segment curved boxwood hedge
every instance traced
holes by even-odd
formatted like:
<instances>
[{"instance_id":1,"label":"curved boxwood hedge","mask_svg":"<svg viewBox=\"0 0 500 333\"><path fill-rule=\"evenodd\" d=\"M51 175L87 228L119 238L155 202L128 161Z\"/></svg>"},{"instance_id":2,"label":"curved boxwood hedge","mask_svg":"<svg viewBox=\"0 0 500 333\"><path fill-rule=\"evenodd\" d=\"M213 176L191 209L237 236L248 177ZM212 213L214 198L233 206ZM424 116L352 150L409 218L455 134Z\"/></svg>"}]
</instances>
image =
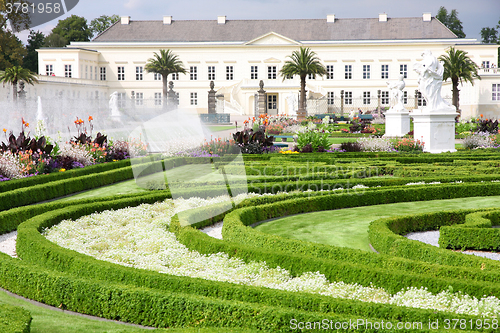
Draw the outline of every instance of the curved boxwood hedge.
<instances>
[{"instance_id":1,"label":"curved boxwood hedge","mask_svg":"<svg viewBox=\"0 0 500 333\"><path fill-rule=\"evenodd\" d=\"M4 304L0 304L0 331L4 333L29 333L31 325L32 318L30 312L26 310L21 307Z\"/></svg>"},{"instance_id":2,"label":"curved boxwood hedge","mask_svg":"<svg viewBox=\"0 0 500 333\"><path fill-rule=\"evenodd\" d=\"M486 212L479 212L466 215L464 223L440 228L439 247L446 249L460 249L464 250L469 249L477 250L496 251L500 250L500 229L496 228L492 228L492 225L500 225L500 211L488 211Z\"/></svg>"},{"instance_id":3,"label":"curved boxwood hedge","mask_svg":"<svg viewBox=\"0 0 500 333\"><path fill-rule=\"evenodd\" d=\"M23 261L0 255L0 283L8 289L38 300L86 313L148 325L163 327L180 326L217 326L259 328L268 331L289 331L290 318L307 321L329 318L343 321L359 317L395 321L412 321L461 317L474 320L476 317L344 300L338 300L323 296L288 292L173 276L106 263L59 247L45 240L39 233L40 228L56 223L66 216L74 217L110 207L115 208L163 199L169 197L169 191L123 196L120 200L100 199L89 204L90 200L22 207L0 212L0 226L7 222L11 228L28 219L19 229L18 251ZM478 267L475 261L464 267L423 262L390 255L379 255L303 242L280 247L286 241L270 235L263 235L244 226L255 220L290 214L294 211L309 211L340 208L382 203L498 194L500 184L486 183L479 186L475 184L461 184L367 189L362 193L339 194L321 193L303 193L292 196L263 197L244 201L241 208L226 215L224 232L233 235L235 242L215 240L190 227L182 227L174 220L171 227L181 242L203 253L223 252L248 260L266 260L270 266L282 265L296 275L304 271L320 271L331 277L346 277L365 285L375 280L375 285L388 286L388 290L400 291L401 287L426 285L430 290L441 291L449 286L476 295L500 295L496 263L486 260L486 265ZM231 223L231 219L241 215L243 221ZM398 285L394 280L408 281ZM267 242L263 247L257 242Z\"/></svg>"}]
</instances>

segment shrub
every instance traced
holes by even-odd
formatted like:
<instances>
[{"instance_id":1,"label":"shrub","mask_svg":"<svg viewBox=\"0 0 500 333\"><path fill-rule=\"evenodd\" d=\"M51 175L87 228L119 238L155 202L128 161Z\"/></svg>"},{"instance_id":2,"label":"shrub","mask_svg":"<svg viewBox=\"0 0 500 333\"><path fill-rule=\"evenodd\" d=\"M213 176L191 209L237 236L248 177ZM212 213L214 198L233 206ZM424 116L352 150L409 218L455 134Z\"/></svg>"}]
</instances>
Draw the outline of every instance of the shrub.
<instances>
[{"instance_id":1,"label":"shrub","mask_svg":"<svg viewBox=\"0 0 500 333\"><path fill-rule=\"evenodd\" d=\"M362 147L360 143L358 142L344 142L340 144L340 149L345 151L346 152L360 152L362 151Z\"/></svg>"},{"instance_id":2,"label":"shrub","mask_svg":"<svg viewBox=\"0 0 500 333\"><path fill-rule=\"evenodd\" d=\"M490 133L486 132L478 132L465 137L462 144L464 148L469 149L488 148L492 148L497 147L494 140L490 137Z\"/></svg>"},{"instance_id":3,"label":"shrub","mask_svg":"<svg viewBox=\"0 0 500 333\"><path fill-rule=\"evenodd\" d=\"M297 144L298 149L302 152L312 152L325 151L325 147L328 147L328 133L321 133L313 131L306 131L308 132L298 133Z\"/></svg>"},{"instance_id":4,"label":"shrub","mask_svg":"<svg viewBox=\"0 0 500 333\"><path fill-rule=\"evenodd\" d=\"M392 152L396 150L393 147L392 143L389 139L373 137L369 137L371 138L360 138L356 141L361 145L361 150L363 151L378 152L382 151L387 152Z\"/></svg>"},{"instance_id":5,"label":"shrub","mask_svg":"<svg viewBox=\"0 0 500 333\"><path fill-rule=\"evenodd\" d=\"M402 139L397 141L394 147L397 151L402 152L421 152L423 151L424 143L419 140L417 140L409 138L404 138Z\"/></svg>"}]
</instances>

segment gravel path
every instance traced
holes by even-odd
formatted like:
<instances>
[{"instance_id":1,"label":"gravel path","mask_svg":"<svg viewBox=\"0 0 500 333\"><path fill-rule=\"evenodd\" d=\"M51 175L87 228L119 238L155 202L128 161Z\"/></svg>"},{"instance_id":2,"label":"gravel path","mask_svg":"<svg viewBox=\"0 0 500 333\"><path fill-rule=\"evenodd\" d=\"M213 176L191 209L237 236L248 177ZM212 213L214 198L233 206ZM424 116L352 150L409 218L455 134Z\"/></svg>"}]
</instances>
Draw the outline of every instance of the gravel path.
<instances>
[{"instance_id":1,"label":"gravel path","mask_svg":"<svg viewBox=\"0 0 500 333\"><path fill-rule=\"evenodd\" d=\"M439 231L428 231L426 232L416 232L410 233L405 236L409 239L420 241L434 246L439 247L438 243L439 237ZM462 253L467 254L474 255L491 259L496 260L500 260L500 253L489 252L483 251L474 251L469 250L465 251L461 251Z\"/></svg>"}]
</instances>

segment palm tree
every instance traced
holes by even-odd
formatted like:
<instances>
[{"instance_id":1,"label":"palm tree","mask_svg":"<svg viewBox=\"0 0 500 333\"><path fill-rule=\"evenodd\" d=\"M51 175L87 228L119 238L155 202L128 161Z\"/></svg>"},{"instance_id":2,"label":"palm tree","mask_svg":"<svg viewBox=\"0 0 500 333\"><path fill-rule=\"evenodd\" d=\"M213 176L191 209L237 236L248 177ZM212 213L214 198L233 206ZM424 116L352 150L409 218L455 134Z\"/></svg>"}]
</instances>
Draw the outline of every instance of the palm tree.
<instances>
[{"instance_id":1,"label":"palm tree","mask_svg":"<svg viewBox=\"0 0 500 333\"><path fill-rule=\"evenodd\" d=\"M162 75L163 90L163 94L164 106L166 106L168 90L168 82L167 78L169 74L176 73L187 73L182 62L178 58L170 49L166 50L162 49L159 54L154 52L154 58L150 58L145 66L146 72L157 73Z\"/></svg>"},{"instance_id":2,"label":"palm tree","mask_svg":"<svg viewBox=\"0 0 500 333\"><path fill-rule=\"evenodd\" d=\"M300 83L301 87L300 91L299 108L297 113L298 115L297 119L301 120L305 119L306 113L306 88L305 90L307 76L312 74L315 79L316 75L322 76L326 74L326 69L320 62L315 53L308 48L301 47L300 50L292 52L292 56L287 56L292 60L287 60L280 71L284 81L284 79L298 75L301 81Z\"/></svg>"},{"instance_id":3,"label":"palm tree","mask_svg":"<svg viewBox=\"0 0 500 333\"><path fill-rule=\"evenodd\" d=\"M7 83L12 84L13 88L13 100L17 102L17 97L18 93L17 90L17 86L18 82L23 81L29 84L33 85L34 83L38 83L37 75L29 70L25 68L18 66L13 66L3 71L0 72L0 80L3 84Z\"/></svg>"},{"instance_id":4,"label":"palm tree","mask_svg":"<svg viewBox=\"0 0 500 333\"><path fill-rule=\"evenodd\" d=\"M478 73L479 66L470 59L466 52L462 50L457 50L453 47L450 47L446 52L446 54L439 57L439 60L443 62L444 69L443 80L446 81L449 77L452 82L452 104L456 107L458 112L460 113L459 104L459 94L458 83L469 82L473 85L474 83L474 79L481 79Z\"/></svg>"}]
</instances>

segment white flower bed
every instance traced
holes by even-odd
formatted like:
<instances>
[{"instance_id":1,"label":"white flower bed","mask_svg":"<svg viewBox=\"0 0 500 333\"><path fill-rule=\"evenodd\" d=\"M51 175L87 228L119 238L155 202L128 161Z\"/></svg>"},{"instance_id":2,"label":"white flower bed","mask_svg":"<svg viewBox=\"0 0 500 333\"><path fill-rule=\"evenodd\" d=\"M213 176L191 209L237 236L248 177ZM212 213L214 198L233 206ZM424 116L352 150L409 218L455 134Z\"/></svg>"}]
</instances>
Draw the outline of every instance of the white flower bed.
<instances>
[{"instance_id":1,"label":"white flower bed","mask_svg":"<svg viewBox=\"0 0 500 333\"><path fill-rule=\"evenodd\" d=\"M152 205L144 204L140 206L86 216L74 221L65 220L43 233L47 239L63 247L83 253L99 259L119 264L181 276L198 277L213 280L292 291L300 291L347 299L445 311L489 317L496 317L500 312L500 300L494 297L488 297L479 300L471 296L446 291L433 295L425 289L408 288L393 295L378 287L364 287L357 284L348 284L341 282L329 282L320 272L307 272L298 277L292 277L287 270L280 268L269 268L265 262L254 262L247 264L237 258L230 258L224 253L205 255L190 250L176 240L175 235L166 231L172 216L177 212L219 202L226 199L217 198L209 200L193 198L186 200L176 200L175 205L171 199ZM247 197L259 196L248 193Z\"/></svg>"}]
</instances>

